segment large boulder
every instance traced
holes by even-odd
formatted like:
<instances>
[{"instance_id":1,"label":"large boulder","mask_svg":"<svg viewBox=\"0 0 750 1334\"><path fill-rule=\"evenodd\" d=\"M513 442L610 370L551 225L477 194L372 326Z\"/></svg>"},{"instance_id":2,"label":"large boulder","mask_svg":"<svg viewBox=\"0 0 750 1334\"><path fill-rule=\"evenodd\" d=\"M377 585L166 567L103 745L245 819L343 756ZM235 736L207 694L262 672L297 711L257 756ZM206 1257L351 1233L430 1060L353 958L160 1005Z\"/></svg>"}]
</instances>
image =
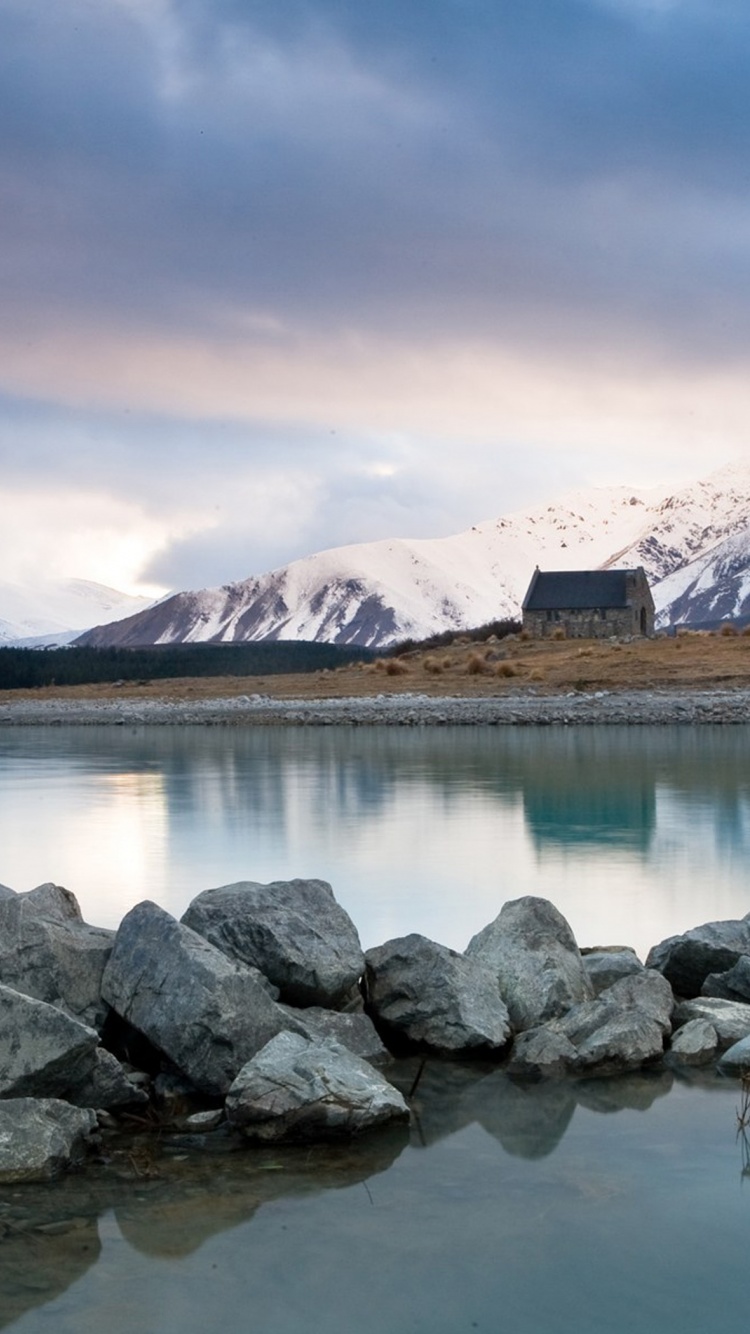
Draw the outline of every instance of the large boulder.
<instances>
[{"instance_id":1,"label":"large boulder","mask_svg":"<svg viewBox=\"0 0 750 1334\"><path fill-rule=\"evenodd\" d=\"M227 1096L226 1109L229 1123L251 1140L296 1142L350 1137L393 1120L408 1120L409 1112L404 1097L370 1065L339 1044L329 1040L311 1041L301 1035L286 1032L273 1039L240 1071Z\"/></svg>"},{"instance_id":2,"label":"large boulder","mask_svg":"<svg viewBox=\"0 0 750 1334\"><path fill-rule=\"evenodd\" d=\"M706 1064L714 1059L718 1046L718 1036L713 1024L704 1019L693 1019L677 1030L673 1037L668 1057L671 1064L693 1066Z\"/></svg>"},{"instance_id":3,"label":"large boulder","mask_svg":"<svg viewBox=\"0 0 750 1334\"><path fill-rule=\"evenodd\" d=\"M514 1030L520 1032L565 1014L572 1006L592 998L594 993L571 928L560 912L548 900L530 896L506 902L497 918L471 939L465 954L492 970L498 980L500 993L508 1008Z\"/></svg>"},{"instance_id":4,"label":"large boulder","mask_svg":"<svg viewBox=\"0 0 750 1334\"><path fill-rule=\"evenodd\" d=\"M721 998L699 997L679 1003L674 1010L674 1027L679 1028L696 1019L703 1019L708 1021L716 1031L720 1050L724 1050L750 1034L750 1004L726 1000Z\"/></svg>"},{"instance_id":5,"label":"large boulder","mask_svg":"<svg viewBox=\"0 0 750 1334\"><path fill-rule=\"evenodd\" d=\"M64 1096L65 1090L90 1068L99 1039L96 1031L80 1023L56 1007L0 985L0 1098L38 1097L43 1098Z\"/></svg>"},{"instance_id":6,"label":"large boulder","mask_svg":"<svg viewBox=\"0 0 750 1334\"><path fill-rule=\"evenodd\" d=\"M223 1096L244 1064L272 1038L291 1023L271 998L254 970L235 963L213 945L152 902L144 901L132 909L121 922L103 979L103 995L114 1010L147 1037L202 1092L210 1096Z\"/></svg>"},{"instance_id":7,"label":"large boulder","mask_svg":"<svg viewBox=\"0 0 750 1334\"><path fill-rule=\"evenodd\" d=\"M299 1006L314 1005L335 1008L358 981L363 969L363 955L357 931L345 910L337 903L329 883L315 879L265 883L241 882L208 890L193 899L181 921L233 959L259 969L280 991L282 1001Z\"/></svg>"},{"instance_id":8,"label":"large boulder","mask_svg":"<svg viewBox=\"0 0 750 1334\"><path fill-rule=\"evenodd\" d=\"M562 1018L521 1034L514 1047L510 1068L513 1073L534 1077L548 1077L568 1073L612 1074L635 1070L663 1056L665 1040L671 1029L671 1018L674 1002L671 988L661 975L647 969L617 981L594 1000L582 1003L573 1008Z\"/></svg>"},{"instance_id":9,"label":"large boulder","mask_svg":"<svg viewBox=\"0 0 750 1334\"><path fill-rule=\"evenodd\" d=\"M26 893L17 894L6 888L0 895L0 983L32 997L60 1007L73 1017L92 1027L101 1028L108 1011L101 998L101 977L114 940L114 932L91 926L84 922L76 898L69 890L50 882Z\"/></svg>"},{"instance_id":10,"label":"large boulder","mask_svg":"<svg viewBox=\"0 0 750 1334\"><path fill-rule=\"evenodd\" d=\"M734 967L742 956L750 954L750 913L741 919L706 923L679 935L667 938L651 949L645 965L662 973L667 979L677 995L689 999L699 996L704 983L709 974L723 973Z\"/></svg>"},{"instance_id":11,"label":"large boulder","mask_svg":"<svg viewBox=\"0 0 750 1334\"><path fill-rule=\"evenodd\" d=\"M0 1101L0 1183L7 1184L48 1180L70 1167L84 1156L88 1139L97 1129L97 1119L94 1110L74 1107L60 1100L23 1097Z\"/></svg>"},{"instance_id":12,"label":"large boulder","mask_svg":"<svg viewBox=\"0 0 750 1334\"><path fill-rule=\"evenodd\" d=\"M415 933L368 951L365 957L365 991L367 1008L388 1043L397 1047L405 1044L440 1053L468 1057L498 1055L504 1051L510 1039L509 1011L500 996L496 974L477 960L467 957Z\"/></svg>"}]
</instances>

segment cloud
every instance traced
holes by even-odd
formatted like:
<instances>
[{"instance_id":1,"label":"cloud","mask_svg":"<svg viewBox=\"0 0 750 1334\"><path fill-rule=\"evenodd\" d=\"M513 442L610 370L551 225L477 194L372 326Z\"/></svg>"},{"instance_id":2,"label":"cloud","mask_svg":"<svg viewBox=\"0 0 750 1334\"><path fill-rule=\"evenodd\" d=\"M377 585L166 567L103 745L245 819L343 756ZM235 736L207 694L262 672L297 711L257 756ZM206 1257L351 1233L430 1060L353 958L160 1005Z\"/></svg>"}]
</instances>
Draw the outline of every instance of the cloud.
<instances>
[{"instance_id":1,"label":"cloud","mask_svg":"<svg viewBox=\"0 0 750 1334\"><path fill-rule=\"evenodd\" d=\"M52 493L61 495L56 552L66 565L78 557L70 519L81 496L102 518L85 550L110 550L109 565L178 586L239 578L314 548L367 537L447 532L570 483L644 479L707 467L746 446L746 360L750 342L750 202L746 164L750 13L730 0L531 0L507 6L492 0L253 0L56 0L6 0L0 10L0 282L0 458L11 511L18 498L38 560L56 559L43 534Z\"/></svg>"}]
</instances>

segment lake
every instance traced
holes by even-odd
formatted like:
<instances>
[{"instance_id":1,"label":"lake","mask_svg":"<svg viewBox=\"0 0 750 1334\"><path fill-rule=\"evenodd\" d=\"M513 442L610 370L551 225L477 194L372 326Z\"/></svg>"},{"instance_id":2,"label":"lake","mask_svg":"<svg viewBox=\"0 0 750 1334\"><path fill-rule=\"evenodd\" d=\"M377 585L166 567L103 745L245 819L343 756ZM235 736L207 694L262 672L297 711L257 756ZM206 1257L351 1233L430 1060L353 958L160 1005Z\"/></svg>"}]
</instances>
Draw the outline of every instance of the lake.
<instances>
[{"instance_id":1,"label":"lake","mask_svg":"<svg viewBox=\"0 0 750 1334\"><path fill-rule=\"evenodd\" d=\"M110 1334L221 1328L270 1334L485 1330L535 1334L735 1331L746 1317L750 1190L742 1141L735 1138L739 1088L709 1073L677 1078L664 1070L623 1080L518 1087L499 1070L429 1063L417 1089L412 1134L382 1134L350 1147L188 1158L161 1145L151 1163L132 1158L43 1188L18 1188L0 1200L0 1326L21 1334L108 1329ZM550 898L567 916L581 944L631 943L643 957L651 943L706 920L750 911L750 728L132 729L7 729L0 733L0 881L20 891L51 879L75 891L88 921L115 926L131 905L148 896L178 916L198 891L240 879L325 877L358 925L365 948L414 929L459 949L508 899L532 892ZM408 1091L416 1068L403 1061L394 1078Z\"/></svg>"}]
</instances>

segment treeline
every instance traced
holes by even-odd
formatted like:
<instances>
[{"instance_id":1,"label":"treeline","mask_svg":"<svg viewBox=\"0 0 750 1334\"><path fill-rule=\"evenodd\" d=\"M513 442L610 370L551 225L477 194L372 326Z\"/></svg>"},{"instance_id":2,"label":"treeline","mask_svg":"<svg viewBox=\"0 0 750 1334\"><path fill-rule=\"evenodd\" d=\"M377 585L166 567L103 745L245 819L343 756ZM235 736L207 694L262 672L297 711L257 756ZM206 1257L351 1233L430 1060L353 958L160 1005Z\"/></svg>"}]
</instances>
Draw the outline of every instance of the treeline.
<instances>
[{"instance_id":1,"label":"treeline","mask_svg":"<svg viewBox=\"0 0 750 1334\"><path fill-rule=\"evenodd\" d=\"M302 673L335 668L352 662L372 660L376 655L368 649L319 643L291 641L265 641L228 645L171 645L136 648L94 648L78 647L51 649L0 648L0 689L18 689L55 685L59 686L186 677L235 676L265 676L277 674Z\"/></svg>"},{"instance_id":2,"label":"treeline","mask_svg":"<svg viewBox=\"0 0 750 1334\"><path fill-rule=\"evenodd\" d=\"M479 627L463 630L453 629L436 633L422 640L408 639L400 642L390 648L384 656L398 656L418 650L430 650L448 647L456 641L463 642L485 642L492 637L499 640L511 634L518 634L521 629L521 623L515 619L494 620Z\"/></svg>"}]
</instances>

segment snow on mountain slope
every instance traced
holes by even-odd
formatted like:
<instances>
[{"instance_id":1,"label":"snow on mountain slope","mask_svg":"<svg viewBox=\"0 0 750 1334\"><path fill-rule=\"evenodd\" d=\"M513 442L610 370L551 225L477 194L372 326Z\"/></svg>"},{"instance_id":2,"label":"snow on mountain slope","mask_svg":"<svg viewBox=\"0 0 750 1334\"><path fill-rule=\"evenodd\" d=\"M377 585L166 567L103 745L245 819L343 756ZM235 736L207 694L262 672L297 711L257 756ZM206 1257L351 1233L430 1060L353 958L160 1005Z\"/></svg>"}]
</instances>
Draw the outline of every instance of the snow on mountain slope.
<instances>
[{"instance_id":1,"label":"snow on mountain slope","mask_svg":"<svg viewBox=\"0 0 750 1334\"><path fill-rule=\"evenodd\" d=\"M664 605L659 581L745 526L750 518L750 466L732 465L676 493L663 489L640 492L621 487L574 492L549 505L487 521L449 538L412 540L398 539L347 546L317 553L266 574L221 588L176 594L144 612L86 633L81 643L133 645L185 642L234 642L259 639L299 639L384 646L407 637L422 637L440 630L466 628L517 614L535 565L551 570L643 565L652 581L658 609Z\"/></svg>"},{"instance_id":2,"label":"snow on mountain slope","mask_svg":"<svg viewBox=\"0 0 750 1334\"><path fill-rule=\"evenodd\" d=\"M14 583L0 583L0 644L16 644L33 640L38 643L67 642L82 630L102 620L103 616L116 617L136 613L151 605L149 599L135 597L93 582L77 578L31 586Z\"/></svg>"},{"instance_id":3,"label":"snow on mountain slope","mask_svg":"<svg viewBox=\"0 0 750 1334\"><path fill-rule=\"evenodd\" d=\"M673 572L658 584L659 606L657 626L686 623L715 622L750 617L750 524L710 550Z\"/></svg>"}]
</instances>

